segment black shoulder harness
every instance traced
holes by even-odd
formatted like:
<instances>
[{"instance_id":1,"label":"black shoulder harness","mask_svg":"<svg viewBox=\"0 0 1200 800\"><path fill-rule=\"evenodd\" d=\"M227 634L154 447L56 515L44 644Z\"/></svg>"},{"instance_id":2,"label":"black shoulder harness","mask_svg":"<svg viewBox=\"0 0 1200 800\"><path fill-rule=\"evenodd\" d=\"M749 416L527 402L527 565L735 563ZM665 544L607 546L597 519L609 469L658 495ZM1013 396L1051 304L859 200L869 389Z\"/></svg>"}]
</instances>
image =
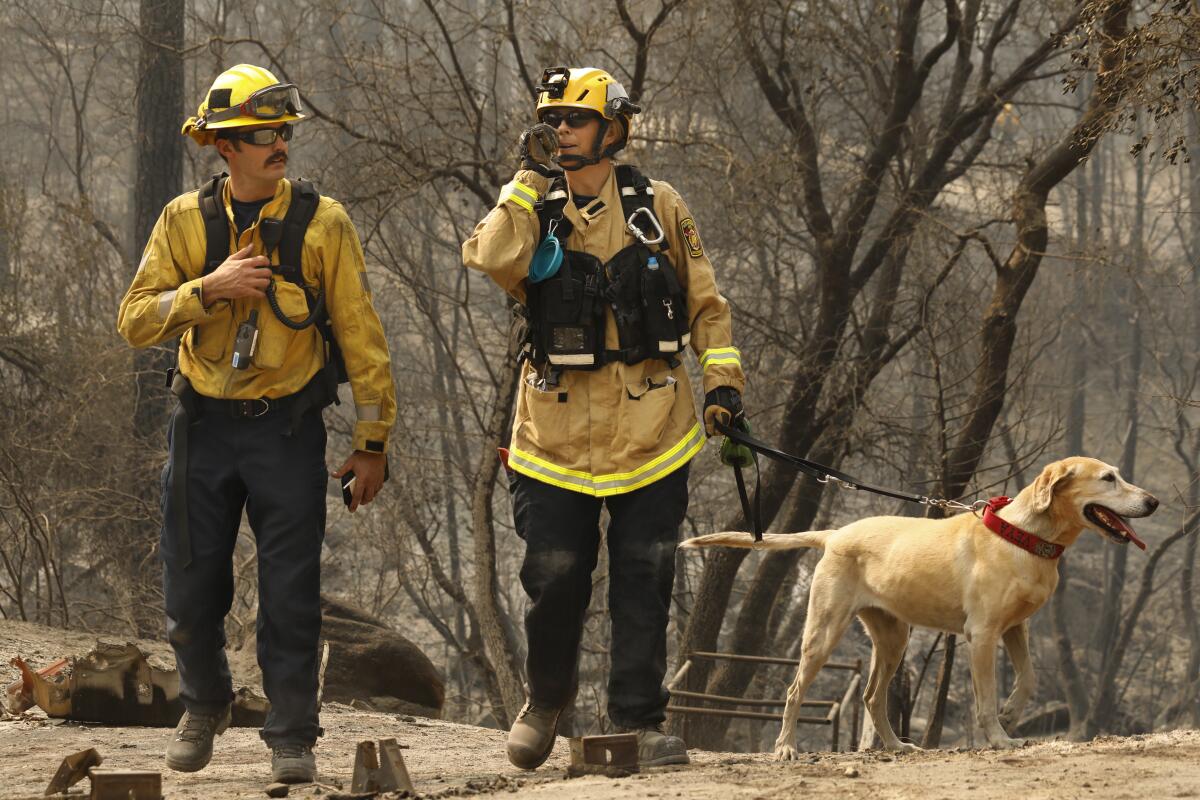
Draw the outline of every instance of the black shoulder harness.
<instances>
[{"instance_id":1,"label":"black shoulder harness","mask_svg":"<svg viewBox=\"0 0 1200 800\"><path fill-rule=\"evenodd\" d=\"M623 218L627 223L646 208L654 218L652 225L659 225L654 209L654 191L650 180L633 165L619 164L614 167L621 201ZM573 228L562 212L570 199L565 177L557 177L544 196L535 207L539 217L539 242L547 235L551 221L557 220L556 235L564 243ZM659 231L653 230L647 232L642 224L639 228L644 235L653 238ZM665 237L656 246L657 250L664 251L669 248Z\"/></svg>"},{"instance_id":2,"label":"black shoulder harness","mask_svg":"<svg viewBox=\"0 0 1200 800\"><path fill-rule=\"evenodd\" d=\"M204 221L206 236L206 254L202 274L206 275L212 272L226 260L230 253L230 244L229 223L223 207L223 186L228 177L225 172L213 176L199 189L199 207Z\"/></svg>"},{"instance_id":3,"label":"black shoulder harness","mask_svg":"<svg viewBox=\"0 0 1200 800\"><path fill-rule=\"evenodd\" d=\"M302 268L303 247L306 230L314 217L319 204L319 194L312 182L301 179L289 180L292 193L289 205L282 222L282 232L278 243L279 259L278 271L284 279L296 285L303 291L311 314L318 305L305 286ZM206 237L206 253L202 274L207 275L221 265L230 255L230 238L229 223L223 204L224 182L229 179L226 173L219 173L204 183L199 190L199 207L204 221ZM340 348L333 334L331 321L322 308L314 321L327 346L327 361L333 364L337 374L337 383L345 383L348 379Z\"/></svg>"}]
</instances>

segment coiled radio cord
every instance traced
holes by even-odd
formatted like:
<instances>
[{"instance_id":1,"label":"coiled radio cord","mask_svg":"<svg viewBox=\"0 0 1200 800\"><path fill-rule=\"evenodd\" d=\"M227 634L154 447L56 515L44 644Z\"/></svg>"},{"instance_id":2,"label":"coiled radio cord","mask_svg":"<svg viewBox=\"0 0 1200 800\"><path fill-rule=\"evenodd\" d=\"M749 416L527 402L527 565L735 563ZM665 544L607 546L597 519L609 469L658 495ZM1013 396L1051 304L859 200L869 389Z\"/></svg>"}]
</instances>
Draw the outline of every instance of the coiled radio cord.
<instances>
[{"instance_id":1,"label":"coiled radio cord","mask_svg":"<svg viewBox=\"0 0 1200 800\"><path fill-rule=\"evenodd\" d=\"M293 330L302 330L314 324L323 313L325 304L325 288L321 288L312 309L306 318L299 322L295 322L282 311L277 300L275 288L275 280L271 279L266 289L266 297L271 310L280 323Z\"/></svg>"}]
</instances>

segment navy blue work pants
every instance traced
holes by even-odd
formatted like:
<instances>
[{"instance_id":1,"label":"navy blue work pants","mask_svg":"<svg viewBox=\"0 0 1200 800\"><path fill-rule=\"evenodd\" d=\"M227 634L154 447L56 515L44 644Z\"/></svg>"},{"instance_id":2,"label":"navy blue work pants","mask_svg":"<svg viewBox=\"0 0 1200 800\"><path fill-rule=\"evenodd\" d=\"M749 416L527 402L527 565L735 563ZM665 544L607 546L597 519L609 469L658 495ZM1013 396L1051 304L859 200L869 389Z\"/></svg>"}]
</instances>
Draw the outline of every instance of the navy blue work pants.
<instances>
[{"instance_id":1,"label":"navy blue work pants","mask_svg":"<svg viewBox=\"0 0 1200 800\"><path fill-rule=\"evenodd\" d=\"M161 541L168 637L176 656L182 702L190 711L211 712L223 709L232 701L232 681L226 656L224 620L231 607L234 593L232 558L244 507L255 537L258 557L257 655L270 708L261 736L269 745L314 743L320 733L317 704L320 627L320 559L326 519L325 493L328 476L325 463L326 433L320 411L309 411L292 426L289 413L271 413L259 418L236 418L211 409L188 427L186 482L191 561L186 567L179 546L171 488L171 460L163 471L163 525ZM168 434L173 457L177 445Z\"/></svg>"},{"instance_id":2,"label":"navy blue work pants","mask_svg":"<svg viewBox=\"0 0 1200 800\"><path fill-rule=\"evenodd\" d=\"M608 684L608 715L613 724L624 729L652 726L663 722L669 695L663 686L667 652L667 628L672 597L677 536L688 506L688 469L686 465L662 479L627 494L600 498L560 488L514 472L510 477L516 531L527 545L520 577L531 603L525 618L528 652L526 668L531 703L540 708L562 708L573 700L577 687L579 649L600 543L599 521L602 504L607 504L610 516L607 540L610 569L608 599L611 627L611 665Z\"/></svg>"}]
</instances>

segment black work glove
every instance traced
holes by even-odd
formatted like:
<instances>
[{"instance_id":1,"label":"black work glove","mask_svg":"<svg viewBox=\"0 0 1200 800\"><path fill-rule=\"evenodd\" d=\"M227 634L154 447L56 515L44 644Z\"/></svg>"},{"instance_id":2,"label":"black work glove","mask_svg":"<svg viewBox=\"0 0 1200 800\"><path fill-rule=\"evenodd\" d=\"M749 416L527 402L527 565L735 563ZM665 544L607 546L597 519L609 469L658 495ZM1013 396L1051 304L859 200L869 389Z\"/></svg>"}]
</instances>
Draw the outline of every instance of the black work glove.
<instances>
[{"instance_id":1,"label":"black work glove","mask_svg":"<svg viewBox=\"0 0 1200 800\"><path fill-rule=\"evenodd\" d=\"M546 123L539 123L522 133L519 142L519 154L523 167L534 171L543 176L552 178L564 174L557 162L559 148L556 130Z\"/></svg>"},{"instance_id":2,"label":"black work glove","mask_svg":"<svg viewBox=\"0 0 1200 800\"><path fill-rule=\"evenodd\" d=\"M729 386L719 386L708 392L705 396L703 416L707 435L712 436L717 434L714 423L719 419L724 425L729 425L743 416L743 408L742 399L739 391Z\"/></svg>"}]
</instances>

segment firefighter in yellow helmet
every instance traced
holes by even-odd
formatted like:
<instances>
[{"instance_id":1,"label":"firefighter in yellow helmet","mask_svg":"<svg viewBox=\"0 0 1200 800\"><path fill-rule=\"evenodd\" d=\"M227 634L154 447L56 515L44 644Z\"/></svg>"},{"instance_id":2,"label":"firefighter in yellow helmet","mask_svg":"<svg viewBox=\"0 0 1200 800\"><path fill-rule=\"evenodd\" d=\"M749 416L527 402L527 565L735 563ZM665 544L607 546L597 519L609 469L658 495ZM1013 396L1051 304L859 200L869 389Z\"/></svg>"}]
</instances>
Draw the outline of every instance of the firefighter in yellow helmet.
<instances>
[{"instance_id":1,"label":"firefighter in yellow helmet","mask_svg":"<svg viewBox=\"0 0 1200 800\"><path fill-rule=\"evenodd\" d=\"M201 145L215 146L229 170L170 202L156 223L118 317L118 330L136 348L179 338L177 366L169 380L179 401L169 425L170 460L163 472L161 541L168 636L177 658L184 715L165 751L168 768L197 772L211 760L214 737L229 725L232 685L225 653L224 619L233 598L231 558L244 508L255 536L259 571L258 654L271 707L261 735L271 749L274 781L313 781L316 773L312 747L320 733L317 702L320 614L320 557L326 517L326 434L320 410L337 399L338 383L349 381L357 415L351 453L334 477L350 477L349 510L372 501L385 480L387 444L396 406L388 346L372 303L360 240L344 208L306 182L285 179L293 124L304 119L298 90L261 67L241 63L219 75L183 131Z\"/></svg>"},{"instance_id":2,"label":"firefighter in yellow helmet","mask_svg":"<svg viewBox=\"0 0 1200 800\"><path fill-rule=\"evenodd\" d=\"M713 269L687 206L670 184L645 178L636 168L612 161L629 139L633 116L641 111L611 74L599 69L558 67L546 70L539 85L537 124L520 137L522 166L463 248L464 264L486 274L523 306L529 329L508 459L516 530L527 545L520 577L532 603L526 616L528 699L508 735L508 757L517 766L533 770L550 755L561 711L573 702L577 689L579 644L600 540L599 522L602 503L608 507L609 605L612 626L608 713L615 728L638 733L640 762L646 766L688 763L685 743L660 731L669 695L662 686L678 530L686 512L688 463L713 432L713 421L741 418L744 380L739 351L733 347L729 307L717 288ZM701 362L705 394L703 425L698 421L683 356L689 345Z\"/></svg>"}]
</instances>

